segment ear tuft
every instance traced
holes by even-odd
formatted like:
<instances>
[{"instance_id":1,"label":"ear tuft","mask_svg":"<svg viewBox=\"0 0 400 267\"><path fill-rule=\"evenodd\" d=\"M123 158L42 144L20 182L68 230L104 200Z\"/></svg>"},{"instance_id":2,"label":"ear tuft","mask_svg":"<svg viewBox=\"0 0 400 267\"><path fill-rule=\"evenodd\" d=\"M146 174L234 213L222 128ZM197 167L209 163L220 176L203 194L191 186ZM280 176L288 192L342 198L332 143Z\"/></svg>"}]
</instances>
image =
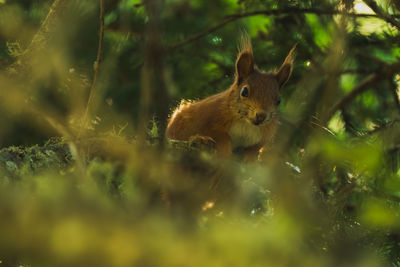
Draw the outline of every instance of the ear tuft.
<instances>
[{"instance_id":1,"label":"ear tuft","mask_svg":"<svg viewBox=\"0 0 400 267\"><path fill-rule=\"evenodd\" d=\"M236 62L236 67L235 80L236 84L239 84L249 76L254 70L254 61L252 48L251 41L249 37L246 33L243 33L240 44L239 49L239 50Z\"/></svg>"},{"instance_id":2,"label":"ear tuft","mask_svg":"<svg viewBox=\"0 0 400 267\"><path fill-rule=\"evenodd\" d=\"M292 49L291 49L284 62L278 71L275 75L276 77L280 88L282 88L284 85L288 80L291 74L293 67L293 62L295 57L295 53L294 52L296 48L297 44L295 45L294 45Z\"/></svg>"}]
</instances>

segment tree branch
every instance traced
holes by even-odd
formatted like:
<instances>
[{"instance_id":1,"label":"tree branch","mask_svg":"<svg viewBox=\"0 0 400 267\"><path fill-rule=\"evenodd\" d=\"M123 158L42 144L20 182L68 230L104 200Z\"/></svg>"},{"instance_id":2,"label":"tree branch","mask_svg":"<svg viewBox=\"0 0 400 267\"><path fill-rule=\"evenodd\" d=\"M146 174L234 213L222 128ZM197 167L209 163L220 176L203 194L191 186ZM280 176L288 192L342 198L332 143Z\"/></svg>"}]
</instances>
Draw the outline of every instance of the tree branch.
<instances>
[{"instance_id":1,"label":"tree branch","mask_svg":"<svg viewBox=\"0 0 400 267\"><path fill-rule=\"evenodd\" d=\"M388 14L381 8L377 5L375 1L371 0L363 0L363 2L371 8L377 15L380 18L391 24L393 26L400 30L400 22L395 20L395 18L398 18L398 16L393 16Z\"/></svg>"},{"instance_id":2,"label":"tree branch","mask_svg":"<svg viewBox=\"0 0 400 267\"><path fill-rule=\"evenodd\" d=\"M396 63L393 63L382 68L378 71L368 76L360 83L346 96L338 103L334 106L328 114L327 119L331 118L338 110L343 109L347 105L357 96L365 91L370 88L371 85L375 83L392 77L395 73L400 72L400 62Z\"/></svg>"},{"instance_id":3,"label":"tree branch","mask_svg":"<svg viewBox=\"0 0 400 267\"><path fill-rule=\"evenodd\" d=\"M197 34L192 36L185 40L171 45L166 49L170 50L175 49L186 45L198 40L207 35L215 31L229 23L238 19L240 19L236 17L230 17L226 18L221 22L214 26Z\"/></svg>"},{"instance_id":4,"label":"tree branch","mask_svg":"<svg viewBox=\"0 0 400 267\"><path fill-rule=\"evenodd\" d=\"M154 114L158 122L158 128L160 140L159 147L163 147L164 143L164 136L169 110L169 100L168 85L165 79L164 56L165 49L163 42L162 28L161 26L163 22L161 14L162 12L165 0L145 0L144 3L145 10L148 16L148 24L147 22L144 38L145 42L141 81L141 96L139 128L140 128L138 140L145 141L151 114Z\"/></svg>"},{"instance_id":5,"label":"tree branch","mask_svg":"<svg viewBox=\"0 0 400 267\"><path fill-rule=\"evenodd\" d=\"M324 10L317 8L297 8L289 7L291 8L278 9L266 10L262 10L250 12L239 14L235 14L227 16L227 18L232 17L241 18L258 15L263 15L267 16L276 15L274 16L281 15L297 15L304 14L327 15L344 15L348 17L358 17L367 18L372 17L379 18L379 16L374 14L357 13L340 11L338 10ZM400 17L399 15L394 17Z\"/></svg>"},{"instance_id":6,"label":"tree branch","mask_svg":"<svg viewBox=\"0 0 400 267\"><path fill-rule=\"evenodd\" d=\"M64 12L71 1L65 0L55 0L52 5L46 17L40 26L37 32L34 36L31 42L24 52L18 57L16 61L7 68L8 73L13 74L17 74L19 75L29 73L31 68L31 62L33 58L34 58L48 47L49 40L53 33L57 30L58 22L60 18L60 15Z\"/></svg>"},{"instance_id":7,"label":"tree branch","mask_svg":"<svg viewBox=\"0 0 400 267\"><path fill-rule=\"evenodd\" d=\"M376 18L380 18L385 20L384 18L374 14L364 14L344 12L336 10L323 10L315 8L286 8L283 9L262 10L238 14L234 14L226 16L224 20L210 28L203 31L190 37L185 40L169 45L168 49L175 49L186 45L196 41L209 34L221 28L227 24L240 19L252 16L256 16L261 15L268 16L275 15L273 16L284 15L301 15L305 14L328 15L344 15L349 17L366 18L372 17ZM395 18L400 17L396 15L391 17Z\"/></svg>"},{"instance_id":8,"label":"tree branch","mask_svg":"<svg viewBox=\"0 0 400 267\"><path fill-rule=\"evenodd\" d=\"M82 130L82 129L86 127L87 119L90 106L91 103L93 98L98 78L99 72L99 67L102 60L103 43L104 37L104 0L100 0L100 9L99 13L100 20L99 33L100 33L98 46L97 57L93 67L94 69L94 74L92 84L90 88L89 96L88 99L85 111L79 132L78 133L78 138L80 137Z\"/></svg>"}]
</instances>

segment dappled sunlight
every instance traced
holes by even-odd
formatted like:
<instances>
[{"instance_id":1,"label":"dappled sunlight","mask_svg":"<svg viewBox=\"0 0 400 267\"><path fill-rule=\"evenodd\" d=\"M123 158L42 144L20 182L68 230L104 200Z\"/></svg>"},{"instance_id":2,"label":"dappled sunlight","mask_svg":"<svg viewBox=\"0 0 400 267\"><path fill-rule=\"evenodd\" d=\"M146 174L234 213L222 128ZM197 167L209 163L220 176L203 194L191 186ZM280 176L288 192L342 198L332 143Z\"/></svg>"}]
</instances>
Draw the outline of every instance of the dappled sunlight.
<instances>
[{"instance_id":1,"label":"dappled sunlight","mask_svg":"<svg viewBox=\"0 0 400 267\"><path fill-rule=\"evenodd\" d=\"M375 14L372 9L361 0L358 0L354 1L354 7L353 7L356 12L356 13L363 14Z\"/></svg>"},{"instance_id":2,"label":"dappled sunlight","mask_svg":"<svg viewBox=\"0 0 400 267\"><path fill-rule=\"evenodd\" d=\"M43 1L0 1L0 266L357 266L398 266L400 262L399 230L400 202L400 89L399 6L389 1L376 6L374 1L259 1L203 0L158 1L105 0L93 1L65 0ZM237 118L246 118L263 99L267 100L279 127L259 149L259 139L268 135L246 135L247 131L260 129L256 124L240 124L240 129L211 137L206 130L230 129ZM210 120L184 125L197 133L183 140L167 140L164 135L168 122L185 115L189 121L206 117ZM193 109L197 116L187 116L189 106L206 97L238 86L205 110ZM246 75L259 69L269 72L270 84L266 85L262 79L251 85ZM253 46L250 60L242 49L237 57L240 38L247 34ZM228 142L226 154L221 153L221 136ZM247 155L249 143L256 148L254 158ZM261 93L249 102L242 101L256 92L256 86ZM238 146L233 145L234 134L244 138ZM298 44L293 55L287 56L294 44Z\"/></svg>"}]
</instances>

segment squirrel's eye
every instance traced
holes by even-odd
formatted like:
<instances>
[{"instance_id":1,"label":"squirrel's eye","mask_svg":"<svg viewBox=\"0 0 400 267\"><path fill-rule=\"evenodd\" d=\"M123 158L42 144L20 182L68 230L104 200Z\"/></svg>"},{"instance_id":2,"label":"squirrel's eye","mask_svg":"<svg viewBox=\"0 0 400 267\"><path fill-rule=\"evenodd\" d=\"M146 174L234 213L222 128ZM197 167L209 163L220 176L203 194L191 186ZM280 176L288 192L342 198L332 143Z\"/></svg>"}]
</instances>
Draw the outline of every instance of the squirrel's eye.
<instances>
[{"instance_id":1,"label":"squirrel's eye","mask_svg":"<svg viewBox=\"0 0 400 267\"><path fill-rule=\"evenodd\" d=\"M247 87L243 87L240 94L242 95L240 96L247 97L248 97L248 92L249 94L248 89Z\"/></svg>"},{"instance_id":2,"label":"squirrel's eye","mask_svg":"<svg viewBox=\"0 0 400 267\"><path fill-rule=\"evenodd\" d=\"M281 98L279 97L277 101L277 105L279 105L281 102Z\"/></svg>"}]
</instances>

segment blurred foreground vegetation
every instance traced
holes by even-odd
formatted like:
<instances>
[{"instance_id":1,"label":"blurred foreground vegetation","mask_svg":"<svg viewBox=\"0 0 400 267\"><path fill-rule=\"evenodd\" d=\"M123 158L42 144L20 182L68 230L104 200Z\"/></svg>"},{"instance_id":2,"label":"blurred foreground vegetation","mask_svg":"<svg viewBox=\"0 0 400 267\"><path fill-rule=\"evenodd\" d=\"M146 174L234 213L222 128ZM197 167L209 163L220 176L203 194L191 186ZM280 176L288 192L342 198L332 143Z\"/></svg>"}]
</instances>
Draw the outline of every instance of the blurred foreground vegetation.
<instances>
[{"instance_id":1,"label":"blurred foreground vegetation","mask_svg":"<svg viewBox=\"0 0 400 267\"><path fill-rule=\"evenodd\" d=\"M82 1L76 0L0 0L0 172L0 266L400 266L400 4L394 0L216 0L212 1L190 0L147 1L119 0ZM268 70L279 66L292 46L297 43L297 55L292 76L282 93L281 124L274 143L264 153L260 162L242 163L239 153L229 161L217 158L212 149L184 142L165 142L163 134L168 115L181 99L199 99L226 89L232 81L238 41L243 30L252 38L256 62L261 69Z\"/></svg>"}]
</instances>

